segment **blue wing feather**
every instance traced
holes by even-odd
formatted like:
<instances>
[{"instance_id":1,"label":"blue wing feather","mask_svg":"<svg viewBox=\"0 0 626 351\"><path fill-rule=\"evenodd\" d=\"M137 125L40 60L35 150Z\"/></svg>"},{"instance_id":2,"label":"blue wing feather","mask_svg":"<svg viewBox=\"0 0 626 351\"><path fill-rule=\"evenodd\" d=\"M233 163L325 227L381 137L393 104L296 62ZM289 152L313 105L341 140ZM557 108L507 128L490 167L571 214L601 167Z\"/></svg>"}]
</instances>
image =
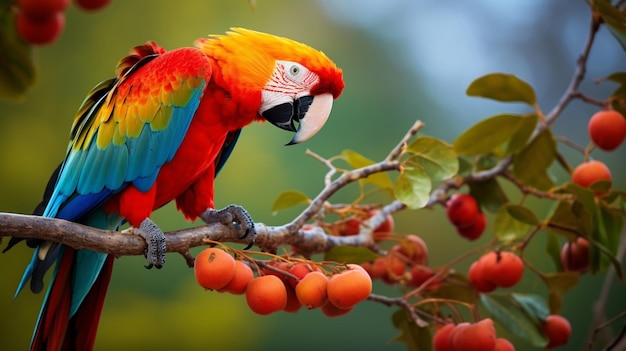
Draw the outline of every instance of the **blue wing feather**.
<instances>
[{"instance_id":1,"label":"blue wing feather","mask_svg":"<svg viewBox=\"0 0 626 351\"><path fill-rule=\"evenodd\" d=\"M207 68L198 67L198 76L202 79L198 85L191 88L191 98L182 106L168 106L161 102L156 101L172 110L168 126L159 130L154 130L148 122L144 124L138 136L132 137L128 136L122 144L111 143L105 147L98 147L97 142L99 128L96 124L102 122L102 114L108 103L114 103L118 100L125 101L126 97L119 94L118 88L126 80L140 73L143 67L147 67L153 62L157 62L165 55L153 55L136 63L136 67L126 70L123 76L102 83L95 87L83 103L72 128L70 145L65 159L61 166L56 182L42 215L46 217L57 217L101 228L116 229L124 220L114 215L107 215L98 209L107 199L132 184L142 191L150 190L155 181L161 166L172 159L183 140L199 104L207 82L205 73ZM72 304L72 313L76 311L82 300L93 284L106 258L106 254L97 253L80 249L77 258L84 262L78 264L74 275L76 279L81 279L80 284L74 284ZM35 251L33 259L26 269L16 295L31 278L31 288L43 280L43 275L51 263L47 265L41 274L33 275L43 267L45 258L37 257L42 255L39 245ZM137 90L141 88L142 81L134 80ZM86 138L87 133L95 128L95 133L90 138ZM74 147L78 141L85 144L78 148ZM159 107L156 113L163 113Z\"/></svg>"}]
</instances>

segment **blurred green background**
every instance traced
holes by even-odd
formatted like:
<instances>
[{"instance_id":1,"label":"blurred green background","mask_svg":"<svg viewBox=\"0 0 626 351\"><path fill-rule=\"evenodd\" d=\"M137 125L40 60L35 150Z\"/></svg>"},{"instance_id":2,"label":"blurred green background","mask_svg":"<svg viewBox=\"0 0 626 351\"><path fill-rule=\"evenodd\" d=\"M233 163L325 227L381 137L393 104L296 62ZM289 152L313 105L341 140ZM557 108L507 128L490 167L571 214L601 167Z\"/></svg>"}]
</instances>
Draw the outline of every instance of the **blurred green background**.
<instances>
[{"instance_id":1,"label":"blurred green background","mask_svg":"<svg viewBox=\"0 0 626 351\"><path fill-rule=\"evenodd\" d=\"M349 148L379 161L418 118L427 123L423 133L451 142L465 129L482 118L501 112L524 112L526 107L466 97L463 91L474 78L493 71L513 73L535 86L542 108L550 110L568 83L586 36L589 20L588 6L583 1L561 0L385 1L367 0L315 1L258 1L254 10L246 0L230 1L179 0L175 1L114 1L102 11L86 14L72 7L67 11L67 26L58 43L35 50L40 79L22 103L0 101L0 212L29 213L38 201L49 175L63 156L72 119L85 94L98 82L111 77L116 63L132 46L154 39L167 49L191 45L196 38L239 26L289 37L324 51L344 70L346 87L323 131L303 145L284 147L291 135L269 125L252 125L245 130L233 155L217 180L216 206L238 203L249 209L255 220L275 226L291 219L296 210L272 215L270 208L274 199L282 190L297 189L313 197L322 187L326 167L304 154L307 148L327 158ZM164 270L144 270L142 257L122 257L116 263L95 349L164 350L168 349L259 350L403 350L403 344L391 343L396 333L389 320L393 309L366 301L345 317L328 320L318 310L259 317L248 310L243 297L207 292L196 286L193 275L179 256L170 255ZM23 244L0 257L0 350L26 349L42 297L26 291L13 301L15 289L31 253ZM429 245L431 265L440 265L486 240L471 244L457 236L439 207L433 210L407 211L396 215L397 232L420 234ZM567 350L581 350L590 332L591 312L603 279L584 275L579 286L566 296L563 314L572 321L575 331ZM608 83L594 84L592 80L626 68L623 51L603 27L592 53L584 90L600 100L616 88ZM556 124L555 131L582 145L587 144L586 121L596 109L574 101ZM595 151L594 156L610 164L616 187L625 188L624 147L611 154ZM171 205L156 212L154 218L165 231L190 226ZM613 287L607 311L610 317L626 308L624 283ZM554 270L544 253L543 237L533 241L531 256L542 270ZM523 290L546 293L537 278L526 272ZM355 198L356 188L349 188L332 200L345 203ZM376 293L399 296L399 290L376 283ZM560 146L573 165L581 162L583 157ZM464 262L456 268L465 272L470 262ZM533 349L519 342L518 350ZM547 210L543 204L538 204L537 213Z\"/></svg>"}]
</instances>

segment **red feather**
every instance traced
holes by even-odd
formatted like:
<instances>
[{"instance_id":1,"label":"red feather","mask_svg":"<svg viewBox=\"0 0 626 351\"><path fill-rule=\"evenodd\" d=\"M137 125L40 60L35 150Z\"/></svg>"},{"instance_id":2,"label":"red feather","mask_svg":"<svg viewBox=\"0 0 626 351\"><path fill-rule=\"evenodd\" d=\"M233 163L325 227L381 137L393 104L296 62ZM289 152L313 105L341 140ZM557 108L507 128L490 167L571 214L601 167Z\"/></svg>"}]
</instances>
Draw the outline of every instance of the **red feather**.
<instances>
[{"instance_id":1,"label":"red feather","mask_svg":"<svg viewBox=\"0 0 626 351\"><path fill-rule=\"evenodd\" d=\"M75 263L76 250L65 246L59 266L47 300L42 310L40 322L37 326L31 345L31 351L40 350L89 350L93 348L97 329L112 270L114 257L108 256L102 269L92 288L73 317L69 317L72 294L73 270Z\"/></svg>"}]
</instances>

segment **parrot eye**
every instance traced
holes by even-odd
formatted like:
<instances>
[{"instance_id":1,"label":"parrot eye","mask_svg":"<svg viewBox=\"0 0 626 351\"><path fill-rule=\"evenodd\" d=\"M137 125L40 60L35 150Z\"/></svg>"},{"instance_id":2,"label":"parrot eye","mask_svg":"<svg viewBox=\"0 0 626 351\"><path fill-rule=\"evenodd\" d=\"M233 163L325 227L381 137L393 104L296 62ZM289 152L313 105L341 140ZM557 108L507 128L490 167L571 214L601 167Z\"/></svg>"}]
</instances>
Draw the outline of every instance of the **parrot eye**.
<instances>
[{"instance_id":1,"label":"parrot eye","mask_svg":"<svg viewBox=\"0 0 626 351\"><path fill-rule=\"evenodd\" d=\"M294 65L292 66L291 66L289 71L292 76L297 76L300 71L300 67L296 66L298 65Z\"/></svg>"},{"instance_id":2,"label":"parrot eye","mask_svg":"<svg viewBox=\"0 0 626 351\"><path fill-rule=\"evenodd\" d=\"M303 66L297 63L291 62L290 61L290 65L286 65L288 78L295 82L300 83L302 83L305 78L307 74L307 69Z\"/></svg>"},{"instance_id":3,"label":"parrot eye","mask_svg":"<svg viewBox=\"0 0 626 351\"><path fill-rule=\"evenodd\" d=\"M299 93L316 85L319 80L318 76L312 72L305 66L297 62L289 61L283 61L277 60L274 74L276 75L274 79L280 84L285 84L289 85L294 83L298 90L294 93Z\"/></svg>"}]
</instances>

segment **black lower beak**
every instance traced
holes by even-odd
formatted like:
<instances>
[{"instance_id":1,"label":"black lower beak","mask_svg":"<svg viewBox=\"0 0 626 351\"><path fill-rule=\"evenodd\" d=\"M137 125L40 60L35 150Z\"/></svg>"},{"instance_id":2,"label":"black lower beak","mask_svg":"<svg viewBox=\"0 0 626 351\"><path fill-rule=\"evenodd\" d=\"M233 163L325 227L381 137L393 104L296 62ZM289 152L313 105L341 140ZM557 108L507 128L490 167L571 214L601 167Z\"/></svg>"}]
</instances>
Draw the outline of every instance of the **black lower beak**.
<instances>
[{"instance_id":1,"label":"black lower beak","mask_svg":"<svg viewBox=\"0 0 626 351\"><path fill-rule=\"evenodd\" d=\"M305 96L288 103L284 103L273 107L263 112L262 116L272 124L284 130L295 132L298 130L295 123L300 121L305 115L309 109L314 98L313 96Z\"/></svg>"}]
</instances>

